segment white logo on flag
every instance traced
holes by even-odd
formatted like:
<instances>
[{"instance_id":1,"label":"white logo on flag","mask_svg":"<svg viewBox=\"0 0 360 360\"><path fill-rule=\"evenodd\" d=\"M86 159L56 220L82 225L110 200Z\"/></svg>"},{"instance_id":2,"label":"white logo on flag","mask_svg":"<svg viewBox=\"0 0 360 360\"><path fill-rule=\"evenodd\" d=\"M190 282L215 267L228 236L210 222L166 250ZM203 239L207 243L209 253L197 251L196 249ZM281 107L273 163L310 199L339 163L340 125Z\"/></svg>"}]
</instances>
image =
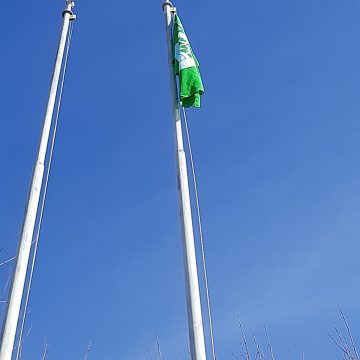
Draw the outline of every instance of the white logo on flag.
<instances>
[{"instance_id":1,"label":"white logo on flag","mask_svg":"<svg viewBox=\"0 0 360 360\"><path fill-rule=\"evenodd\" d=\"M192 54L190 45L187 37L185 33L179 31L178 35L179 39L175 46L175 57L176 59L179 63L179 71L191 67L196 67L196 64Z\"/></svg>"}]
</instances>

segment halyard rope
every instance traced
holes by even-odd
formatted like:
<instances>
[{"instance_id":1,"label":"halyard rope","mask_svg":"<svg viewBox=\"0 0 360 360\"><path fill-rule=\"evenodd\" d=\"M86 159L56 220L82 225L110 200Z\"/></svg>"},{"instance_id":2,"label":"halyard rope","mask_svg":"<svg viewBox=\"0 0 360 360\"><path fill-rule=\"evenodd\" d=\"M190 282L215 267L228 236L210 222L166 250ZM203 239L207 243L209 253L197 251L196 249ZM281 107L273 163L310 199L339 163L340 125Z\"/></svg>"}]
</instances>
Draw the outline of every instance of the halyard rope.
<instances>
[{"instance_id":1,"label":"halyard rope","mask_svg":"<svg viewBox=\"0 0 360 360\"><path fill-rule=\"evenodd\" d=\"M197 185L195 168L193 156L189 130L185 108L182 107L184 123L186 132L187 142L189 152L191 168L194 188L195 201L196 205L197 215L197 219L199 231L199 235L201 248L202 260L204 278L206 297L208 314L209 322L210 333L212 356L213 360L216 360L216 356L215 347L213 327L212 314L210 296L209 290L207 270L205 253L205 249L203 235L201 216L199 199Z\"/></svg>"},{"instance_id":2,"label":"halyard rope","mask_svg":"<svg viewBox=\"0 0 360 360\"><path fill-rule=\"evenodd\" d=\"M30 272L29 279L23 313L22 317L19 337L17 349L16 360L21 359L23 336L30 294L36 259L43 216L44 212L45 204L50 173L57 131L64 85L68 61L69 52L71 43L73 28L73 21L70 21L69 27L69 31L67 37L67 44L62 75L59 94L52 137L50 151L49 155L49 159L44 188L41 206L39 216L37 231L35 237L31 268Z\"/></svg>"}]
</instances>

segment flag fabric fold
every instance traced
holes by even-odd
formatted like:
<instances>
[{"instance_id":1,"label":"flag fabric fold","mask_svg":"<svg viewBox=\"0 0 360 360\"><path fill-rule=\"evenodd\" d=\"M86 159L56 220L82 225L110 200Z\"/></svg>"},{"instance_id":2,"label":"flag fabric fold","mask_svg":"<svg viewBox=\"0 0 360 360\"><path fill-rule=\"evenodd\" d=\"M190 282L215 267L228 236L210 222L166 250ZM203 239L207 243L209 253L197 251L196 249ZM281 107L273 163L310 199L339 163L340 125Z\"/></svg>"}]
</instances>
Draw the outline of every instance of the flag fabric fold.
<instances>
[{"instance_id":1,"label":"flag fabric fold","mask_svg":"<svg viewBox=\"0 0 360 360\"><path fill-rule=\"evenodd\" d=\"M179 17L176 13L174 19L173 39L174 49L174 69L175 73L179 78L179 87L180 105L186 108L191 107L199 108L201 103L200 98L204 93L204 89L199 69L199 64L194 54Z\"/></svg>"}]
</instances>

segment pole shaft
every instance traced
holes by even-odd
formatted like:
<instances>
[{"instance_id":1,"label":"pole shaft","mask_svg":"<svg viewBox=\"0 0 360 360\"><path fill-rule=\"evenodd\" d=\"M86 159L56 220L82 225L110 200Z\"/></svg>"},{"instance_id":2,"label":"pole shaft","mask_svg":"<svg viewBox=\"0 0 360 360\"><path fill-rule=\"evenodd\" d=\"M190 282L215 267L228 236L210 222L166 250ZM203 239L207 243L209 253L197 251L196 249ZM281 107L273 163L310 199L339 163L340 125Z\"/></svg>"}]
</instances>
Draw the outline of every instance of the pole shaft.
<instances>
[{"instance_id":1,"label":"pole shaft","mask_svg":"<svg viewBox=\"0 0 360 360\"><path fill-rule=\"evenodd\" d=\"M173 117L174 119L175 135L177 170L177 176L181 214L181 224L182 230L184 259L185 275L185 281L187 304L188 324L191 360L206 360L206 356L202 316L197 266L196 259L191 208L186 159L183 142L182 129L178 100L176 80L173 65L173 56L172 33L171 27L172 21L171 4L167 2L164 5L166 28L168 52L168 58Z\"/></svg>"},{"instance_id":2,"label":"pole shaft","mask_svg":"<svg viewBox=\"0 0 360 360\"><path fill-rule=\"evenodd\" d=\"M24 288L26 279L27 270L36 220L44 172L44 166L46 153L50 132L57 91L66 42L71 16L72 3L67 0L67 7L63 14L63 24L59 42L47 106L40 141L37 159L34 167L24 218L15 266L1 333L0 360L11 360L14 344Z\"/></svg>"}]
</instances>

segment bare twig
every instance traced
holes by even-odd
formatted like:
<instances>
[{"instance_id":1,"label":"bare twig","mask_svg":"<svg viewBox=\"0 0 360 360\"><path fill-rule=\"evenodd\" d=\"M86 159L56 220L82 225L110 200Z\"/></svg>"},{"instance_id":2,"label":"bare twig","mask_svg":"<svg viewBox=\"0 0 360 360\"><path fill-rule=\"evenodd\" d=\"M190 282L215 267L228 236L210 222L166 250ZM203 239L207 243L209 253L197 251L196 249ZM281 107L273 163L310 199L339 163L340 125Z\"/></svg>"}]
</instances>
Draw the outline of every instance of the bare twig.
<instances>
[{"instance_id":1,"label":"bare twig","mask_svg":"<svg viewBox=\"0 0 360 360\"><path fill-rule=\"evenodd\" d=\"M246 355L245 358L247 360L251 360L251 358L247 342L245 334L243 330L243 328L239 317L238 322L239 326L242 337L242 341L244 346L244 350Z\"/></svg>"},{"instance_id":2,"label":"bare twig","mask_svg":"<svg viewBox=\"0 0 360 360\"><path fill-rule=\"evenodd\" d=\"M255 334L253 330L252 332L253 338L256 349L256 358L260 360L265 360L260 346L258 342Z\"/></svg>"},{"instance_id":3,"label":"bare twig","mask_svg":"<svg viewBox=\"0 0 360 360\"><path fill-rule=\"evenodd\" d=\"M12 261L17 257L15 256L14 256L10 258L1 262L0 265L1 266L2 266Z\"/></svg>"},{"instance_id":4,"label":"bare twig","mask_svg":"<svg viewBox=\"0 0 360 360\"><path fill-rule=\"evenodd\" d=\"M231 354L235 359L240 360L240 358L231 351Z\"/></svg>"},{"instance_id":5,"label":"bare twig","mask_svg":"<svg viewBox=\"0 0 360 360\"><path fill-rule=\"evenodd\" d=\"M336 334L337 338L336 340L334 336L333 337L330 333L329 336L331 340L332 340L336 347L339 354L336 355L339 360L358 360L357 353L354 355L351 350L354 349L355 344L353 340L350 339L351 344L352 348L349 346L348 341L345 336L342 335L338 328L334 325L334 330ZM349 326L348 331L348 335L350 330L351 333Z\"/></svg>"},{"instance_id":6,"label":"bare twig","mask_svg":"<svg viewBox=\"0 0 360 360\"><path fill-rule=\"evenodd\" d=\"M335 326L334 325L334 329L338 337L342 344L340 347L340 348L349 358L353 358L352 355L351 350L350 350L346 340L341 334L337 327Z\"/></svg>"},{"instance_id":7,"label":"bare twig","mask_svg":"<svg viewBox=\"0 0 360 360\"><path fill-rule=\"evenodd\" d=\"M91 350L91 339L90 341L85 354L84 360L87 360L88 358L88 356Z\"/></svg>"},{"instance_id":8,"label":"bare twig","mask_svg":"<svg viewBox=\"0 0 360 360\"><path fill-rule=\"evenodd\" d=\"M3 293L4 295L9 285L12 273L12 271L10 268L9 274L7 280L7 281L3 290Z\"/></svg>"},{"instance_id":9,"label":"bare twig","mask_svg":"<svg viewBox=\"0 0 360 360\"><path fill-rule=\"evenodd\" d=\"M338 349L340 349L343 354L343 352L347 353L346 352L342 347L331 334L328 334L328 335Z\"/></svg>"},{"instance_id":10,"label":"bare twig","mask_svg":"<svg viewBox=\"0 0 360 360\"><path fill-rule=\"evenodd\" d=\"M272 345L269 337L268 334L267 328L265 326L265 331L268 344L270 354L270 358L271 360L275 360L275 357L274 357Z\"/></svg>"},{"instance_id":11,"label":"bare twig","mask_svg":"<svg viewBox=\"0 0 360 360\"><path fill-rule=\"evenodd\" d=\"M162 355L160 345L159 339L157 333L155 332L156 339L156 343L157 357L160 360L162 360Z\"/></svg>"},{"instance_id":12,"label":"bare twig","mask_svg":"<svg viewBox=\"0 0 360 360\"><path fill-rule=\"evenodd\" d=\"M42 360L46 360L47 355L49 351L48 343L46 337L45 339L45 344L44 351L42 356Z\"/></svg>"},{"instance_id":13,"label":"bare twig","mask_svg":"<svg viewBox=\"0 0 360 360\"><path fill-rule=\"evenodd\" d=\"M355 344L350 327L342 309L339 303L338 302L338 307L341 314L343 320L347 329L347 331L352 347L354 351L355 357L356 359L360 359L359 358Z\"/></svg>"}]
</instances>

